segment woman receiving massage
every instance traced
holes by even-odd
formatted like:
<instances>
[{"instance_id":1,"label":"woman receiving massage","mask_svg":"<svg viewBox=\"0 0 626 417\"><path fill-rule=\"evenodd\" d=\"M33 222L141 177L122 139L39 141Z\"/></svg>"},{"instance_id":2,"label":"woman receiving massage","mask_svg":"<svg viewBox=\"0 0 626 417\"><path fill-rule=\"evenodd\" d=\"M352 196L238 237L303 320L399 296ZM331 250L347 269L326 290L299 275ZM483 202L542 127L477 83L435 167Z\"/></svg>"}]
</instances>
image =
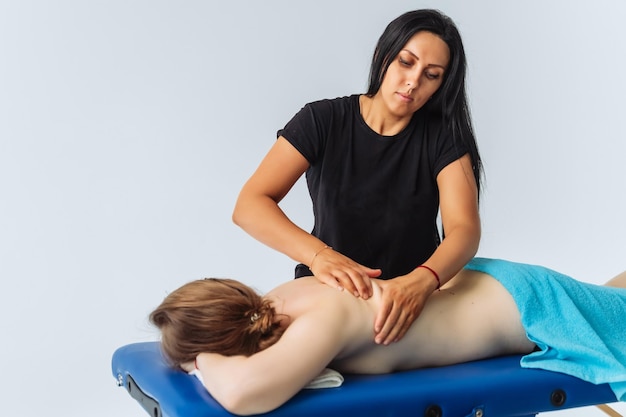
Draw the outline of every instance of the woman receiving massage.
<instances>
[{"instance_id":1,"label":"woman receiving massage","mask_svg":"<svg viewBox=\"0 0 626 417\"><path fill-rule=\"evenodd\" d=\"M609 383L620 401L626 401L626 271L602 286L580 282L547 268L492 259L475 258L452 279L431 295L419 317L400 341L384 345L373 342L374 322L382 297L380 284L373 279L373 296L366 300L332 288L313 277L293 280L279 286L262 296L249 287L235 280L211 278L189 282L171 293L150 315L151 322L160 329L163 353L172 365L189 372L196 368L206 389L221 405L234 414L245 415L267 412L282 405L328 367L343 373L377 374L426 367L447 365L508 354L525 354L521 365L567 373L594 383Z\"/></svg>"}]
</instances>

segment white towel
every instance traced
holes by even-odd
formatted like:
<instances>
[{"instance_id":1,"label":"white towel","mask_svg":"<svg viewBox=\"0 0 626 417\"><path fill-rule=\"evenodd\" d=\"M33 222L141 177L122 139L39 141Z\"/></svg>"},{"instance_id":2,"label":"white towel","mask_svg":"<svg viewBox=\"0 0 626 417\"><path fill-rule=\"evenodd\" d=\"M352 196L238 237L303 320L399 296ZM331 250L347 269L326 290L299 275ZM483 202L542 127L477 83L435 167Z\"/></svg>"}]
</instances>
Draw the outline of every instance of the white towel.
<instances>
[{"instance_id":1,"label":"white towel","mask_svg":"<svg viewBox=\"0 0 626 417\"><path fill-rule=\"evenodd\" d=\"M325 368L321 373L304 387L306 389L311 389L332 388L341 386L344 380L343 376L338 372L334 370L329 368ZM202 374L196 369L193 370L188 373L195 376L203 383Z\"/></svg>"},{"instance_id":2,"label":"white towel","mask_svg":"<svg viewBox=\"0 0 626 417\"><path fill-rule=\"evenodd\" d=\"M329 368L325 368L322 372L307 385L303 388L308 389L332 388L341 386L344 380L343 376L338 372L334 370Z\"/></svg>"}]
</instances>

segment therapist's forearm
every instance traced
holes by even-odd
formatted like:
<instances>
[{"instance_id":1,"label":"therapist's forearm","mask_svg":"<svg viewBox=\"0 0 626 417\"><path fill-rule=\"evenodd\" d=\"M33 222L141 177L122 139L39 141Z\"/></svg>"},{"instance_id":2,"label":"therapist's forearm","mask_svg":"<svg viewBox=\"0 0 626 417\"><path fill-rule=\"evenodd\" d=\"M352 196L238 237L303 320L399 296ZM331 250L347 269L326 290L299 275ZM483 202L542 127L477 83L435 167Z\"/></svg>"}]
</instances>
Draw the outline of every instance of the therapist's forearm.
<instances>
[{"instance_id":1,"label":"therapist's forearm","mask_svg":"<svg viewBox=\"0 0 626 417\"><path fill-rule=\"evenodd\" d=\"M446 230L446 235L439 246L433 254L424 264L435 270L438 275L442 286L460 271L475 255L478 249L481 235L481 230L479 222L457 226L451 230Z\"/></svg>"},{"instance_id":2,"label":"therapist's forearm","mask_svg":"<svg viewBox=\"0 0 626 417\"><path fill-rule=\"evenodd\" d=\"M268 196L249 197L237 202L232 218L233 222L257 240L278 251L298 262L308 265L315 253L326 244L301 228L291 221L272 198Z\"/></svg>"}]
</instances>

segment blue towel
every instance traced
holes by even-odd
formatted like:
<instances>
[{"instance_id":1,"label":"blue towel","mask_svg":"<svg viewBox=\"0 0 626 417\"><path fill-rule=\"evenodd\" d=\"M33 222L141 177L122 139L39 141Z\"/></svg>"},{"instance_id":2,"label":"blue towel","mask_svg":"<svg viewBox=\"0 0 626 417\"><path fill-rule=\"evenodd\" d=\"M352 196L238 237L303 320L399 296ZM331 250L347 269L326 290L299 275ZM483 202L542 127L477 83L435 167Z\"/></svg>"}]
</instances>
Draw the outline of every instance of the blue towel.
<instances>
[{"instance_id":1,"label":"blue towel","mask_svg":"<svg viewBox=\"0 0 626 417\"><path fill-rule=\"evenodd\" d=\"M475 258L465 268L484 272L494 277L511 293L520 311L522 323L529 339L540 349L521 358L521 367L546 369L571 375L595 384L608 383L619 401L626 401L626 289L583 283L544 267L493 259Z\"/></svg>"}]
</instances>

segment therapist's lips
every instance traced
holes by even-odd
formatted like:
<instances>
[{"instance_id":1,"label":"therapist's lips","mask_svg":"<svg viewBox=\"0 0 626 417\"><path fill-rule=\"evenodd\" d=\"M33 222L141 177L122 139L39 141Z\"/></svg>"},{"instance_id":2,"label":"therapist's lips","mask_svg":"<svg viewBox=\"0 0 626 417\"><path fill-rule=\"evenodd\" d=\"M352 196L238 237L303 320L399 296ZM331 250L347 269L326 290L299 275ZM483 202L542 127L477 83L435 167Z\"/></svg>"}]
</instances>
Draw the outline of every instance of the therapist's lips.
<instances>
[{"instance_id":1,"label":"therapist's lips","mask_svg":"<svg viewBox=\"0 0 626 417\"><path fill-rule=\"evenodd\" d=\"M403 93L398 92L397 94L399 95L402 100L406 102L410 102L414 100L413 99L410 95Z\"/></svg>"}]
</instances>

